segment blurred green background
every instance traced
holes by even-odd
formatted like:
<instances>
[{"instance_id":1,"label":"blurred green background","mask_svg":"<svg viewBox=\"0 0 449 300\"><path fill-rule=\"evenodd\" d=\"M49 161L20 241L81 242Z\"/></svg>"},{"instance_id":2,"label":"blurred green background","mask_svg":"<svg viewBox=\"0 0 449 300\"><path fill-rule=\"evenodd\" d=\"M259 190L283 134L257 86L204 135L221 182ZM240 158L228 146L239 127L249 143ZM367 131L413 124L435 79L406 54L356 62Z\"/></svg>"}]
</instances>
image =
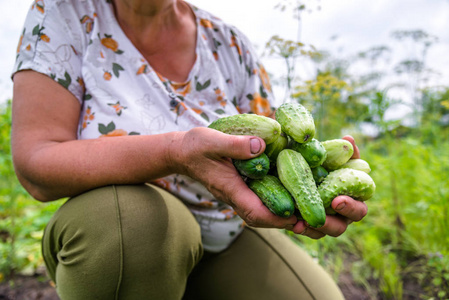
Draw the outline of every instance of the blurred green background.
<instances>
[{"instance_id":1,"label":"blurred green background","mask_svg":"<svg viewBox=\"0 0 449 300\"><path fill-rule=\"evenodd\" d=\"M371 166L371 174L377 186L376 195L368 202L369 212L365 219L350 226L346 233L337 238L326 237L317 241L289 234L299 245L305 249L341 283L343 278L351 278L352 283L373 299L449 299L449 179L449 86L435 85L432 79L438 76L437 70L431 70L426 63L429 51L439 38L421 29L392 31L390 44L380 45L355 53L338 54L328 49L320 49L274 35L263 48L263 56L278 60L285 70L279 78L271 74L273 87L284 90L285 98L278 101L297 101L307 107L315 118L318 140L339 138L347 134L354 136L364 158ZM11 101L4 101L0 106L0 282L11 279L17 274L41 274L43 263L40 248L42 232L50 217L65 200L42 204L34 200L22 189L15 176L10 151ZM297 69L305 63L314 75L303 79ZM414 55L403 54L402 47L413 48ZM299 12L306 7L295 6Z\"/></svg>"}]
</instances>

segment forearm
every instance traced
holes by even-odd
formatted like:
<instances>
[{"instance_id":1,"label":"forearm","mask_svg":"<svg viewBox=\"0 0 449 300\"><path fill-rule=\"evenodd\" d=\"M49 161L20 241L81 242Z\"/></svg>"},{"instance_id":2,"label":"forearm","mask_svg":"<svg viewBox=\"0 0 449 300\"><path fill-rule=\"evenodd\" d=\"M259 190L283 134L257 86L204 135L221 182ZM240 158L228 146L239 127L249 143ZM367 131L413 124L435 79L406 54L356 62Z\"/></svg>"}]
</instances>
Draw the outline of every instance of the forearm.
<instances>
[{"instance_id":1,"label":"forearm","mask_svg":"<svg viewBox=\"0 0 449 300\"><path fill-rule=\"evenodd\" d=\"M134 184L147 182L176 172L176 164L170 160L170 151L177 147L173 146L183 133L176 132L159 135L143 136L128 136L58 142L50 142L40 143L26 149L13 146L14 159L17 175L23 185L30 193L35 198L42 201L48 201L76 195L93 188L113 184Z\"/></svg>"}]
</instances>

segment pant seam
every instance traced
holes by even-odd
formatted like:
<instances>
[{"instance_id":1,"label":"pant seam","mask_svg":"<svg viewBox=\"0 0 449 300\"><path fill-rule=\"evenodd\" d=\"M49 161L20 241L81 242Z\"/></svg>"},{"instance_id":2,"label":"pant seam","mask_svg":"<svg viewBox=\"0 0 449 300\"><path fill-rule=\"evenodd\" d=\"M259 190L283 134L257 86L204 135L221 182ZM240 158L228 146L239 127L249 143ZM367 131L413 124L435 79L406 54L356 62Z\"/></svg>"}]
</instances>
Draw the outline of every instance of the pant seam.
<instances>
[{"instance_id":1,"label":"pant seam","mask_svg":"<svg viewBox=\"0 0 449 300\"><path fill-rule=\"evenodd\" d=\"M315 296L313 294L305 283L301 278L294 270L287 261L276 248L263 237L260 233L253 229L249 227L246 228L250 230L250 231L257 235L268 247L272 249L272 250L285 264L302 284L309 294L314 300L316 300Z\"/></svg>"},{"instance_id":2,"label":"pant seam","mask_svg":"<svg viewBox=\"0 0 449 300\"><path fill-rule=\"evenodd\" d=\"M119 201L118 196L117 189L115 185L112 186L113 191L115 204L116 208L116 214L118 227L119 247L119 253L120 251L119 258L119 275L116 288L115 296L115 300L119 300L119 295L121 283L123 278L123 259L124 261L123 254L123 240L122 227L120 209Z\"/></svg>"}]
</instances>

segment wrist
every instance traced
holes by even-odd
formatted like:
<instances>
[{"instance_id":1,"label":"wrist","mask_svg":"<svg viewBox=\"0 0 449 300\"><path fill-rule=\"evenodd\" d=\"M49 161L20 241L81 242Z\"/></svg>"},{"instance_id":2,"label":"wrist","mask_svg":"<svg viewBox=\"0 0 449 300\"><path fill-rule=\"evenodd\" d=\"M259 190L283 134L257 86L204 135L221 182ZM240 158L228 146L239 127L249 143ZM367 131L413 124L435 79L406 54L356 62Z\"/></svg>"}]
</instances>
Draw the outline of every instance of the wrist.
<instances>
[{"instance_id":1,"label":"wrist","mask_svg":"<svg viewBox=\"0 0 449 300\"><path fill-rule=\"evenodd\" d=\"M169 140L167 146L165 158L165 162L170 174L184 174L185 163L184 154L185 156L184 150L182 146L184 137L187 132L179 131L177 132L172 132L169 136Z\"/></svg>"}]
</instances>

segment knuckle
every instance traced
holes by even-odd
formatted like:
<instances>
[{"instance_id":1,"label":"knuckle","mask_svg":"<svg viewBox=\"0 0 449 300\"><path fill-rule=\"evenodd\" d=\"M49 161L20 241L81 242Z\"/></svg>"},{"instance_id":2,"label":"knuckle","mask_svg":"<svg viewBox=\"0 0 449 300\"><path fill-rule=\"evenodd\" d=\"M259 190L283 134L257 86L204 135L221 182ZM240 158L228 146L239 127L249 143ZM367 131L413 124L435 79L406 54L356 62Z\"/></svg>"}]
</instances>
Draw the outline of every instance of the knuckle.
<instances>
[{"instance_id":1,"label":"knuckle","mask_svg":"<svg viewBox=\"0 0 449 300\"><path fill-rule=\"evenodd\" d=\"M255 216L253 211L246 211L242 217L246 224L253 227L256 227L258 222L257 221L257 217Z\"/></svg>"},{"instance_id":2,"label":"knuckle","mask_svg":"<svg viewBox=\"0 0 449 300\"><path fill-rule=\"evenodd\" d=\"M367 215L368 211L367 205L364 202L363 205L359 206L361 207L357 214L356 215L355 221L360 221Z\"/></svg>"},{"instance_id":3,"label":"knuckle","mask_svg":"<svg viewBox=\"0 0 449 300\"><path fill-rule=\"evenodd\" d=\"M319 232L321 233L317 233L310 236L312 239L317 240L318 240L326 236L326 234Z\"/></svg>"},{"instance_id":4,"label":"knuckle","mask_svg":"<svg viewBox=\"0 0 449 300\"><path fill-rule=\"evenodd\" d=\"M242 144L241 141L240 137L236 136L231 136L228 141L229 141L229 145L230 149L240 149Z\"/></svg>"},{"instance_id":5,"label":"knuckle","mask_svg":"<svg viewBox=\"0 0 449 300\"><path fill-rule=\"evenodd\" d=\"M346 231L347 227L347 226L343 224L342 223L339 227L331 236L335 237L339 237L341 235Z\"/></svg>"}]
</instances>

